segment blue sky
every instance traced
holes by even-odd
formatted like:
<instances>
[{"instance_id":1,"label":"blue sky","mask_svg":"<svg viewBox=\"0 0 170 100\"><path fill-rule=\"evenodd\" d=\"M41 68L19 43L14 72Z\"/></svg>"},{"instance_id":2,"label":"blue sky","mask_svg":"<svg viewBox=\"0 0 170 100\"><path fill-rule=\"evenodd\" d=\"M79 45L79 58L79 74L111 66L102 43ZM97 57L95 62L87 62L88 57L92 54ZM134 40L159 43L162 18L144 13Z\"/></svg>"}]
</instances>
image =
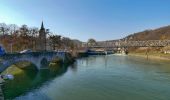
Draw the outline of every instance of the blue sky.
<instances>
[{"instance_id":1,"label":"blue sky","mask_svg":"<svg viewBox=\"0 0 170 100\"><path fill-rule=\"evenodd\" d=\"M8 24L15 24L19 25L26 24L29 26L33 26L40 27L41 21L43 20L46 28L49 28L53 32L60 35L84 41L86 41L90 38L93 38L97 40L109 40L118 39L130 34L136 32L142 31L148 29L152 29L168 25L170 25L170 0L0 0L0 23L4 22Z\"/></svg>"}]
</instances>

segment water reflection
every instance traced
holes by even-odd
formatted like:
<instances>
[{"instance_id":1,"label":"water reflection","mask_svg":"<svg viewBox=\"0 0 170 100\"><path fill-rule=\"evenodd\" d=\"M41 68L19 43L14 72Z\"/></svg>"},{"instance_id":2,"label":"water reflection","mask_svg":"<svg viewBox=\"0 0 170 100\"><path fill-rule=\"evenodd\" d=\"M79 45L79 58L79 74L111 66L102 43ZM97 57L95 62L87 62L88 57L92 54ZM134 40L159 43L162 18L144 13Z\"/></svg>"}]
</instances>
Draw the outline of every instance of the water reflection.
<instances>
[{"instance_id":1,"label":"water reflection","mask_svg":"<svg viewBox=\"0 0 170 100\"><path fill-rule=\"evenodd\" d=\"M77 72L78 70L77 62L73 63L75 64L70 65L70 67L73 72Z\"/></svg>"},{"instance_id":2,"label":"water reflection","mask_svg":"<svg viewBox=\"0 0 170 100\"><path fill-rule=\"evenodd\" d=\"M87 59L85 58L81 58L83 59L79 60L79 63L82 63L80 64L86 67L93 66L94 66L95 63L98 63L99 65L98 61L99 63L100 61L100 65L103 65L101 66L107 68L109 59L110 56L106 55L103 56L91 56Z\"/></svg>"},{"instance_id":3,"label":"water reflection","mask_svg":"<svg viewBox=\"0 0 170 100\"><path fill-rule=\"evenodd\" d=\"M57 66L59 67L54 67L47 70L48 69L40 70L39 72L32 70L24 70L18 74L14 75L14 80L10 81L5 81L7 82L3 85L2 89L3 89L5 99L13 99L18 96L21 95L23 95L30 91L35 90L33 89L37 89L43 85L47 83L46 82L51 80L55 77L58 77L62 75L66 72L68 67L66 66Z\"/></svg>"}]
</instances>

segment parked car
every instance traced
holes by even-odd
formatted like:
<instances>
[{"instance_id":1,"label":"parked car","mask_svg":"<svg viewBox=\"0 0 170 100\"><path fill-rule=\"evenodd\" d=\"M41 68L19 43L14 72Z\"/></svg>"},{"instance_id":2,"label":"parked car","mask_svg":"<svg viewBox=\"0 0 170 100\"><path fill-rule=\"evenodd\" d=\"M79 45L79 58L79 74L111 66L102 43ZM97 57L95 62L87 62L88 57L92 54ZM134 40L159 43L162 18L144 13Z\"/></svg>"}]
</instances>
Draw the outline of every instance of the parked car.
<instances>
[{"instance_id":1,"label":"parked car","mask_svg":"<svg viewBox=\"0 0 170 100\"><path fill-rule=\"evenodd\" d=\"M4 55L6 53L4 48L1 46L0 47L0 56Z\"/></svg>"},{"instance_id":2,"label":"parked car","mask_svg":"<svg viewBox=\"0 0 170 100\"><path fill-rule=\"evenodd\" d=\"M22 53L29 53L33 51L29 49L28 49L24 50L19 52Z\"/></svg>"}]
</instances>

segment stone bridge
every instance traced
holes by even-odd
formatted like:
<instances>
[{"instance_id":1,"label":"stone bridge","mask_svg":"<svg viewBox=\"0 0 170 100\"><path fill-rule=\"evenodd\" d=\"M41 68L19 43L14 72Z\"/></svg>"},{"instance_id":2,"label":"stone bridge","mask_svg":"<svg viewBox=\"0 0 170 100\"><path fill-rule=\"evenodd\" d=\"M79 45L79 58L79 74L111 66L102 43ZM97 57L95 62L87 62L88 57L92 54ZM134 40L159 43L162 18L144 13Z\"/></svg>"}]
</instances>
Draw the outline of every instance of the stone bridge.
<instances>
[{"instance_id":1,"label":"stone bridge","mask_svg":"<svg viewBox=\"0 0 170 100\"><path fill-rule=\"evenodd\" d=\"M115 48L130 47L161 47L170 46L170 40L155 40L141 41L126 41L116 40L118 41L114 40L116 41L110 41L98 42L94 45L91 45L85 44L86 47L93 48Z\"/></svg>"},{"instance_id":2,"label":"stone bridge","mask_svg":"<svg viewBox=\"0 0 170 100\"><path fill-rule=\"evenodd\" d=\"M38 70L43 68L43 66L42 68L43 64L51 61L56 58L59 58L63 60L64 61L66 56L66 52L33 52L31 53L27 53L19 54L21 53L13 54L6 54L0 57L0 72L2 72L6 69L11 65L15 64L19 62L23 62L24 61L29 62L35 65Z\"/></svg>"}]
</instances>

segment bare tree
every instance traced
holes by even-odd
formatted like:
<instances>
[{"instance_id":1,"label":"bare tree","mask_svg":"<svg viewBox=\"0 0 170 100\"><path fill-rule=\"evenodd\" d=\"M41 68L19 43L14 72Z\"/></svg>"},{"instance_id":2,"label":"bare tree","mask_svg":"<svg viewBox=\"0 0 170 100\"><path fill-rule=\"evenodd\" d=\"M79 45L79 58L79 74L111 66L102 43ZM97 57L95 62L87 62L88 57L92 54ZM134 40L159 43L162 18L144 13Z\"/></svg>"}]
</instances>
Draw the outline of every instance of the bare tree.
<instances>
[{"instance_id":1,"label":"bare tree","mask_svg":"<svg viewBox=\"0 0 170 100\"><path fill-rule=\"evenodd\" d=\"M8 34L9 30L8 24L7 26L5 23L0 23L0 34L1 32L3 36L6 34Z\"/></svg>"},{"instance_id":2,"label":"bare tree","mask_svg":"<svg viewBox=\"0 0 170 100\"><path fill-rule=\"evenodd\" d=\"M48 38L50 39L53 50L54 50L57 48L55 47L59 47L61 43L61 36L59 35L52 35Z\"/></svg>"},{"instance_id":3,"label":"bare tree","mask_svg":"<svg viewBox=\"0 0 170 100\"><path fill-rule=\"evenodd\" d=\"M38 28L34 27L32 28L30 28L29 31L31 35L31 40L32 50L35 50L36 48L36 39L37 41L39 31Z\"/></svg>"},{"instance_id":4,"label":"bare tree","mask_svg":"<svg viewBox=\"0 0 170 100\"><path fill-rule=\"evenodd\" d=\"M92 39L88 39L87 43L89 46L93 46L96 45L96 40L91 38Z\"/></svg>"}]
</instances>

